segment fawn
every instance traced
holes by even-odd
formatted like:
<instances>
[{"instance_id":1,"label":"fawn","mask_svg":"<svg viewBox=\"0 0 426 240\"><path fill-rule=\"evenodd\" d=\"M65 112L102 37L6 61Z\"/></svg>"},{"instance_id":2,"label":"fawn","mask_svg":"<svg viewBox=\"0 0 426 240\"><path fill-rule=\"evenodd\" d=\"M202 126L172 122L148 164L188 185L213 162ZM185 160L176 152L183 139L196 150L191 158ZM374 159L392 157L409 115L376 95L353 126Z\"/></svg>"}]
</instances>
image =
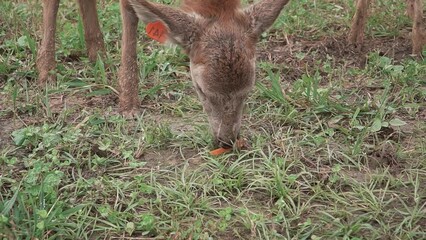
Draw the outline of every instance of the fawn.
<instances>
[{"instance_id":1,"label":"fawn","mask_svg":"<svg viewBox=\"0 0 426 240\"><path fill-rule=\"evenodd\" d=\"M184 0L180 9L143 0L129 0L138 17L145 23L159 22L167 40L182 47L190 59L190 70L193 84L205 111L215 139L216 145L223 147L230 147L238 139L244 106L244 102L255 83L255 66L256 44L260 35L271 26L289 0L264 0L242 9L240 0Z\"/></svg>"},{"instance_id":2,"label":"fawn","mask_svg":"<svg viewBox=\"0 0 426 240\"><path fill-rule=\"evenodd\" d=\"M138 87L138 70L136 54L136 45L138 17L146 23L157 22L165 33L163 38L182 47L189 56L193 84L207 114L216 142L220 145L230 146L238 137L241 123L244 101L254 84L255 68L255 45L261 33L271 26L289 0L264 0L244 8L241 7L240 0L183 0L181 8L177 9L143 0L120 0L120 5L123 29L122 38L122 52L118 83L120 88L119 101L120 109L123 114L132 116L138 113L139 108ZM37 66L39 73L39 82L52 81L56 78L49 72L55 68L55 40L56 18L60 0L43 0L43 37L37 58ZM78 0L83 21L88 58L92 61L96 60L98 54L104 52L104 45L96 11L96 0ZM422 0L406 0L408 4L408 13L413 19L413 54L420 55L426 40L426 36L422 20L423 10ZM365 26L368 5L370 0L358 0L356 12L348 39L352 43L361 44L363 40L363 30Z\"/></svg>"},{"instance_id":3,"label":"fawn","mask_svg":"<svg viewBox=\"0 0 426 240\"><path fill-rule=\"evenodd\" d=\"M407 4L407 12L409 17L413 19L412 38L412 42L413 46L412 51L413 55L421 56L423 47L426 43L426 34L425 25L423 21L423 0L406 0ZM367 11L371 0L358 0L356 6L356 12L352 22L352 26L348 38L349 42L353 44L360 45L362 44L364 37L364 31L366 23L367 17Z\"/></svg>"},{"instance_id":4,"label":"fawn","mask_svg":"<svg viewBox=\"0 0 426 240\"><path fill-rule=\"evenodd\" d=\"M143 0L120 0L120 4L123 28L121 65L119 71L119 85L120 89L119 102L121 111L128 115L136 114L139 108L138 89L138 69L136 61L136 40L138 17L146 23L157 22L164 32L163 39L182 47L189 56L190 60L190 68L193 84L206 113L213 133L216 145L230 147L238 139L245 100L254 85L255 79L255 61L256 43L260 35L271 26L289 0L264 0L246 7L242 8L240 0L184 0L180 8L175 8ZM59 5L59 0L43 0L43 40L38 54L37 65L39 72L39 81L43 82L55 79L48 72L55 68L54 49L54 41L56 25L56 17ZM82 16L89 59L95 61L98 53L104 50L102 37L96 13L96 0L78 0Z\"/></svg>"}]
</instances>

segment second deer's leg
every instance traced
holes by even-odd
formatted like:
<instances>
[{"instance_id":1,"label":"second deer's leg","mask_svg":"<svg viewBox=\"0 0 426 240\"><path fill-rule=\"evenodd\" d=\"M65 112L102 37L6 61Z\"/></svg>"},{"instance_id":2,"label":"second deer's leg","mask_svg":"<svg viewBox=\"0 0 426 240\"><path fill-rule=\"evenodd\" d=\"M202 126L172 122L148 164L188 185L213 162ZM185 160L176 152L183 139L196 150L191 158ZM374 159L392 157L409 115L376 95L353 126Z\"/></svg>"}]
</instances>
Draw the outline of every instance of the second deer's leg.
<instances>
[{"instance_id":1,"label":"second deer's leg","mask_svg":"<svg viewBox=\"0 0 426 240\"><path fill-rule=\"evenodd\" d=\"M420 56L422 53L423 46L426 44L426 27L424 22L423 21L423 0L409 0L414 3L413 4L413 22L412 37L413 47L412 54Z\"/></svg>"},{"instance_id":2,"label":"second deer's leg","mask_svg":"<svg viewBox=\"0 0 426 240\"><path fill-rule=\"evenodd\" d=\"M136 48L138 19L133 9L127 0L120 0L120 4L123 30L122 36L121 59L121 65L119 71L119 89L120 87L119 101L120 111L127 116L133 116L139 112L138 83L138 72Z\"/></svg>"},{"instance_id":3,"label":"second deer's leg","mask_svg":"<svg viewBox=\"0 0 426 240\"><path fill-rule=\"evenodd\" d=\"M406 14L412 19L414 19L414 1L416 0L406 0Z\"/></svg>"},{"instance_id":4,"label":"second deer's leg","mask_svg":"<svg viewBox=\"0 0 426 240\"><path fill-rule=\"evenodd\" d=\"M42 41L37 53L37 58L36 63L37 69L39 73L39 83L44 83L47 81L55 81L56 78L55 75L50 74L50 71L54 70L56 66L55 59L55 41L56 23L56 19L59 6L59 0L43 0L43 27L42 25L43 32Z\"/></svg>"},{"instance_id":5,"label":"second deer's leg","mask_svg":"<svg viewBox=\"0 0 426 240\"><path fill-rule=\"evenodd\" d=\"M370 0L358 0L356 4L356 12L353 18L351 27L350 32L348 38L349 43L360 45L363 43L364 37L364 31L368 15L368 8Z\"/></svg>"},{"instance_id":6,"label":"second deer's leg","mask_svg":"<svg viewBox=\"0 0 426 240\"><path fill-rule=\"evenodd\" d=\"M97 14L96 7L96 0L78 0L84 28L85 39L88 56L90 61L96 61L98 53L103 54L105 49L104 50L104 45L103 36L100 27Z\"/></svg>"}]
</instances>

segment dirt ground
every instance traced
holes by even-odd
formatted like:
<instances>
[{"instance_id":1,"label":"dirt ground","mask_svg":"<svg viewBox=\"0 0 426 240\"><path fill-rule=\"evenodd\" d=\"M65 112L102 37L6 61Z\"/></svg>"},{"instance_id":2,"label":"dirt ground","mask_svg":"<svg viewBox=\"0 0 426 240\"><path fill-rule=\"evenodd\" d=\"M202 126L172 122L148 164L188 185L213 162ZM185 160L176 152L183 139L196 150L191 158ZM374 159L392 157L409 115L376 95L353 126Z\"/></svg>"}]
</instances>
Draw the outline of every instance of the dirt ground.
<instances>
[{"instance_id":1,"label":"dirt ground","mask_svg":"<svg viewBox=\"0 0 426 240\"><path fill-rule=\"evenodd\" d=\"M296 80L308 69L312 68L317 60L325 60L329 58L336 60L333 67L340 65L357 68L364 68L367 62L367 54L371 52L377 52L382 56L386 56L393 59L397 63L411 55L411 39L403 37L372 39L365 39L363 46L359 47L349 44L346 39L345 35L328 37L315 41L306 40L291 36L287 36L283 39L279 39L272 37L269 39L265 49L258 50L258 59L271 62L277 64L283 64L288 70L284 80ZM296 52L303 52L305 54L302 60L295 57Z\"/></svg>"}]
</instances>

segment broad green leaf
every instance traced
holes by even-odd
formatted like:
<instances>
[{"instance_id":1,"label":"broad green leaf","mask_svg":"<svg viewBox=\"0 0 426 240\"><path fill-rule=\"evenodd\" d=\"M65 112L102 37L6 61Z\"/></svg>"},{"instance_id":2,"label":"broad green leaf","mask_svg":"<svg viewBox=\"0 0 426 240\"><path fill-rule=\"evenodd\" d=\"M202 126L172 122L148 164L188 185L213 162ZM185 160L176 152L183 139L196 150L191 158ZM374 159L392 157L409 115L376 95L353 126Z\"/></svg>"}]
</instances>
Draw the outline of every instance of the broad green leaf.
<instances>
[{"instance_id":1,"label":"broad green leaf","mask_svg":"<svg viewBox=\"0 0 426 240\"><path fill-rule=\"evenodd\" d=\"M135 224L133 222L129 222L126 224L125 231L131 235L134 231L135 229Z\"/></svg>"},{"instance_id":2,"label":"broad green leaf","mask_svg":"<svg viewBox=\"0 0 426 240\"><path fill-rule=\"evenodd\" d=\"M94 96L98 96L107 95L111 93L112 92L111 89L107 88L103 88L105 89L101 89L95 90L87 94L88 97Z\"/></svg>"},{"instance_id":3,"label":"broad green leaf","mask_svg":"<svg viewBox=\"0 0 426 240\"><path fill-rule=\"evenodd\" d=\"M45 230L44 229L45 226L44 221L40 221L42 222L38 222L36 226L37 228L37 229L41 230Z\"/></svg>"},{"instance_id":4,"label":"broad green leaf","mask_svg":"<svg viewBox=\"0 0 426 240\"><path fill-rule=\"evenodd\" d=\"M17 41L18 46L20 47L24 47L28 46L28 40L27 36L21 36Z\"/></svg>"},{"instance_id":5,"label":"broad green leaf","mask_svg":"<svg viewBox=\"0 0 426 240\"><path fill-rule=\"evenodd\" d=\"M395 118L390 121L389 122L390 125L396 127L403 126L407 124L406 122L398 118Z\"/></svg>"},{"instance_id":6,"label":"broad green leaf","mask_svg":"<svg viewBox=\"0 0 426 240\"><path fill-rule=\"evenodd\" d=\"M26 128L22 129L20 129L13 132L12 134L14 143L18 146L22 146L26 138Z\"/></svg>"},{"instance_id":7,"label":"broad green leaf","mask_svg":"<svg viewBox=\"0 0 426 240\"><path fill-rule=\"evenodd\" d=\"M377 118L376 118L373 123L371 127L370 128L371 132L376 132L380 131L381 127L382 127L382 123L381 119Z\"/></svg>"},{"instance_id":8,"label":"broad green leaf","mask_svg":"<svg viewBox=\"0 0 426 240\"><path fill-rule=\"evenodd\" d=\"M41 217L39 218L46 219L48 215L48 212L44 209L40 210L39 211L38 209L37 214Z\"/></svg>"},{"instance_id":9,"label":"broad green leaf","mask_svg":"<svg viewBox=\"0 0 426 240\"><path fill-rule=\"evenodd\" d=\"M154 229L155 217L153 215L149 214L144 214L141 216L141 220L138 225L138 229L143 231L147 231L148 232L153 230Z\"/></svg>"}]
</instances>

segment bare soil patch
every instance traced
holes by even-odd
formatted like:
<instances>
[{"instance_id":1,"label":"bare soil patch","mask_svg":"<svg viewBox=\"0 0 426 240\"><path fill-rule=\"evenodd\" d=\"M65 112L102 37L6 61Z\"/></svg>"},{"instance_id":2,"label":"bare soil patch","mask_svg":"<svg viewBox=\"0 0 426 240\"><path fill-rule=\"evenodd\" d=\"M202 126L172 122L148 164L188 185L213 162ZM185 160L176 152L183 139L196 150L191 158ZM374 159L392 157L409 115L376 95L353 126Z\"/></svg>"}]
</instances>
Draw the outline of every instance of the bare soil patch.
<instances>
[{"instance_id":1,"label":"bare soil patch","mask_svg":"<svg viewBox=\"0 0 426 240\"><path fill-rule=\"evenodd\" d=\"M295 80L301 77L307 70L312 69L319 60L323 61L328 58L333 59L333 67L340 65L344 65L348 67L353 67L362 68L366 65L368 52L377 52L381 55L394 59L396 63L401 61L411 54L412 45L410 39L403 37L392 38L388 37L372 39L365 39L364 45L360 48L347 44L346 35L332 36L313 41L303 39L299 37L291 36L281 39L272 38L268 40L268 44L258 52L258 59L276 64L285 64L288 69L286 75L286 80ZM295 55L301 55L299 58Z\"/></svg>"}]
</instances>

